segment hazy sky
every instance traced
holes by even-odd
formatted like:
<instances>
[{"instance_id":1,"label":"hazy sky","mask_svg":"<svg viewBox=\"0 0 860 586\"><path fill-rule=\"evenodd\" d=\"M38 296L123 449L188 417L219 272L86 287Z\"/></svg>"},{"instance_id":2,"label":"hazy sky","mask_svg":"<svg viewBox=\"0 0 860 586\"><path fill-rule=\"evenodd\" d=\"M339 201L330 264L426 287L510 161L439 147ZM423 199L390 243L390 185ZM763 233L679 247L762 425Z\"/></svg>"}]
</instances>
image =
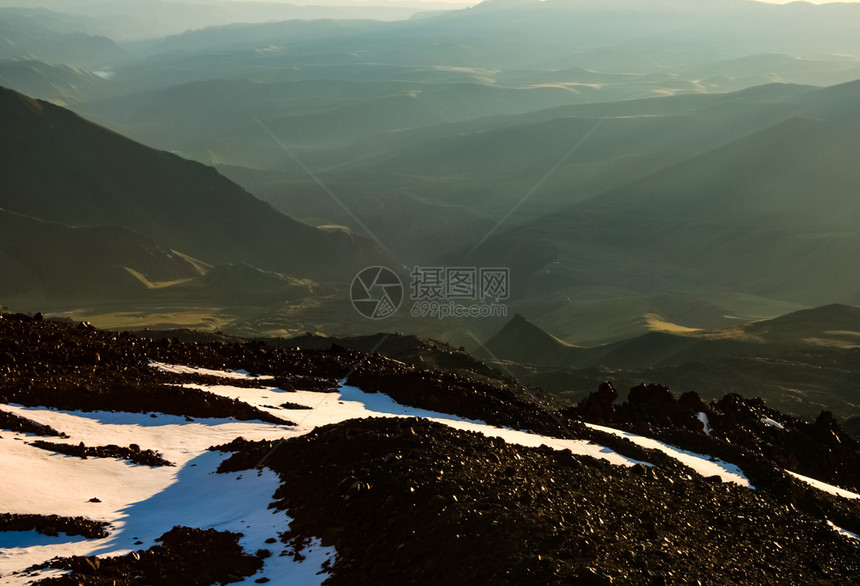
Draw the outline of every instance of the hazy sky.
<instances>
[{"instance_id":1,"label":"hazy sky","mask_svg":"<svg viewBox=\"0 0 860 586\"><path fill-rule=\"evenodd\" d=\"M480 3L481 0L402 0L403 3L420 3L424 2L437 4L441 3L464 6L470 6ZM337 4L354 4L367 3L380 5L384 5L389 1L394 4L402 3L397 0L340 0ZM281 2L301 5L310 4L314 4L314 0L263 0L273 2ZM813 4L823 4L835 2L860 2L860 0L804 0ZM758 1L781 4L793 2L798 0L758 0ZM258 0L224 0L227 1L260 1ZM334 3L329 1L328 3Z\"/></svg>"},{"instance_id":2,"label":"hazy sky","mask_svg":"<svg viewBox=\"0 0 860 586\"><path fill-rule=\"evenodd\" d=\"M242 1L259 2L284 3L298 5L318 5L323 4L327 5L338 4L342 5L357 4L370 4L374 5L399 4L417 4L421 3L438 4L443 3L464 6L469 6L478 4L483 0L327 0L323 2L312 0L221 0L223 1L244 2Z\"/></svg>"}]
</instances>

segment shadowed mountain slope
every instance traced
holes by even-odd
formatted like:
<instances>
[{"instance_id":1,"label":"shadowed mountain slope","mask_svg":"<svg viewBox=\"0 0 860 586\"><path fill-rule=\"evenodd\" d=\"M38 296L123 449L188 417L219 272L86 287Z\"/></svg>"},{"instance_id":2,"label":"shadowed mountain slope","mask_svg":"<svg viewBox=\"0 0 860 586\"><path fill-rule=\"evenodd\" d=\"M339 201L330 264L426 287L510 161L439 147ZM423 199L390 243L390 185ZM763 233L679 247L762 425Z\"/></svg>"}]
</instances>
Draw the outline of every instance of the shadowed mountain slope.
<instances>
[{"instance_id":1,"label":"shadowed mountain slope","mask_svg":"<svg viewBox=\"0 0 860 586\"><path fill-rule=\"evenodd\" d=\"M155 283L190 279L200 276L201 267L182 255L165 249L127 228L116 226L100 226L76 227L45 221L0 209L0 295L38 294L42 293L51 298L73 298L98 299L143 294L147 288L146 282Z\"/></svg>"},{"instance_id":2,"label":"shadowed mountain slope","mask_svg":"<svg viewBox=\"0 0 860 586\"><path fill-rule=\"evenodd\" d=\"M27 215L74 226L107 225L127 227L165 246L189 254L211 264L247 262L258 267L322 280L351 278L356 267L363 267L384 257L377 247L368 240L342 231L323 231L301 223L273 209L208 167L151 149L84 120L59 107L0 88L0 170L5 182L0 198L0 207Z\"/></svg>"},{"instance_id":3,"label":"shadowed mountain slope","mask_svg":"<svg viewBox=\"0 0 860 586\"><path fill-rule=\"evenodd\" d=\"M571 287L612 286L645 293L653 291L688 293L707 291L740 292L808 305L858 301L860 277L854 267L860 244L855 220L860 210L855 188L860 180L860 171L853 160L860 147L860 132L808 119L794 118L522 227L515 227L487 241L476 254L483 263L512 266L519 278L519 295L564 290Z\"/></svg>"},{"instance_id":4,"label":"shadowed mountain slope","mask_svg":"<svg viewBox=\"0 0 860 586\"><path fill-rule=\"evenodd\" d=\"M860 347L860 308L836 304L795 312L776 318L720 330L706 330L677 333L655 331L626 340L594 347L580 347L567 344L518 314L477 351L477 355L523 363L576 367L643 368L675 365L725 356L744 355L770 355L782 352L825 347L849 348Z\"/></svg>"}]
</instances>

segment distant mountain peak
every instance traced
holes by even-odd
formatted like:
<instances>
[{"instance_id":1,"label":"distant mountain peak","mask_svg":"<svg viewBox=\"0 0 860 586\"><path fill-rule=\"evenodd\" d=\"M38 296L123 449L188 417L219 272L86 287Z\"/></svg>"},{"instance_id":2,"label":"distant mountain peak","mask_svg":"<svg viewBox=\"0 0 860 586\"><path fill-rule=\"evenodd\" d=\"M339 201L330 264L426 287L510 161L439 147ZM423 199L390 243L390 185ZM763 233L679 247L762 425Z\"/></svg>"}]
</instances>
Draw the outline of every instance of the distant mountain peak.
<instances>
[{"instance_id":1,"label":"distant mountain peak","mask_svg":"<svg viewBox=\"0 0 860 586\"><path fill-rule=\"evenodd\" d=\"M556 338L538 326L521 314L517 313L498 334L507 333L520 335L525 334L531 337L536 336L548 341L567 346L568 344Z\"/></svg>"},{"instance_id":2,"label":"distant mountain peak","mask_svg":"<svg viewBox=\"0 0 860 586\"><path fill-rule=\"evenodd\" d=\"M546 361L548 357L557 357L561 359L571 345L553 336L520 314L515 314L513 318L479 350L479 353L486 353L492 356L502 357L528 363L537 363Z\"/></svg>"}]
</instances>

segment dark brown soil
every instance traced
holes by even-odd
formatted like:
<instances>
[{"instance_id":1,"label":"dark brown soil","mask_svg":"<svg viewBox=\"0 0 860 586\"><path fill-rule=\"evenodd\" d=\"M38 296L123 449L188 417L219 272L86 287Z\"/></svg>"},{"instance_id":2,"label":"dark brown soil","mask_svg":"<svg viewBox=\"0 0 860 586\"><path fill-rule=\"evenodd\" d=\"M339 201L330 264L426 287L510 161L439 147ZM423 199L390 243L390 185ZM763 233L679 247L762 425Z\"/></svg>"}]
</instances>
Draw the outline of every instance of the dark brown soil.
<instances>
[{"instance_id":1,"label":"dark brown soil","mask_svg":"<svg viewBox=\"0 0 860 586\"><path fill-rule=\"evenodd\" d=\"M467 353L464 348L456 348L446 343L401 333L381 333L370 335L346 337L327 337L307 333L290 339L273 341L272 344L305 349L328 349L334 344L362 352L376 352L393 359L424 370L436 370L457 373L468 372L491 381L506 383L515 382L499 371L489 367Z\"/></svg>"},{"instance_id":2,"label":"dark brown soil","mask_svg":"<svg viewBox=\"0 0 860 586\"><path fill-rule=\"evenodd\" d=\"M337 380L333 378L327 378L311 376L293 375L286 373L280 373L275 379L273 384L284 391L294 391L298 389L314 392L337 392L338 388Z\"/></svg>"},{"instance_id":3,"label":"dark brown soil","mask_svg":"<svg viewBox=\"0 0 860 586\"><path fill-rule=\"evenodd\" d=\"M77 445L51 442L37 440L29 444L38 448L84 459L89 458L114 458L127 460L135 464L154 467L165 466L174 466L174 464L166 460L158 453L153 450L142 450L139 446L122 447L115 445L88 447L82 443Z\"/></svg>"},{"instance_id":4,"label":"dark brown soil","mask_svg":"<svg viewBox=\"0 0 860 586\"><path fill-rule=\"evenodd\" d=\"M64 517L53 515L16 514L0 513L0 531L8 532L15 531L33 531L50 536L55 536L61 533L71 536L83 536L89 539L100 539L108 536L107 529L111 526L107 523L88 519L81 517Z\"/></svg>"},{"instance_id":5,"label":"dark brown soil","mask_svg":"<svg viewBox=\"0 0 860 586\"><path fill-rule=\"evenodd\" d=\"M783 505L761 492L658 468L639 466L627 469L545 448L526 448L419 420L369 419L321 427L309 435L284 442L265 462L283 478L276 505L294 519L285 540L295 546L320 535L325 545L335 545L338 555L326 584L687 584L691 583L772 584L785 579L793 583L860 584L860 546L840 536L820 520ZM221 466L224 472L252 468L275 444L237 441L227 448L237 452Z\"/></svg>"},{"instance_id":6,"label":"dark brown soil","mask_svg":"<svg viewBox=\"0 0 860 586\"><path fill-rule=\"evenodd\" d=\"M170 379L170 383L175 384L194 384L207 386L218 385L223 385L242 388L255 389L261 389L267 386L255 379L245 379L233 378L197 373L179 373L161 372L161 377Z\"/></svg>"},{"instance_id":7,"label":"dark brown soil","mask_svg":"<svg viewBox=\"0 0 860 586\"><path fill-rule=\"evenodd\" d=\"M256 573L263 565L262 559L245 553L238 542L241 534L176 526L156 540L162 542L145 551L134 552L123 556L109 558L83 557L58 558L48 563L47 567L71 571L66 576L41 579L38 584L62 586L110 586L143 585L176 586L222 584L237 582Z\"/></svg>"},{"instance_id":8,"label":"dark brown soil","mask_svg":"<svg viewBox=\"0 0 860 586\"><path fill-rule=\"evenodd\" d=\"M218 369L244 370L250 373L275 376L274 385L286 390L337 391L337 381L349 376L349 383L359 385L368 392L388 392L402 404L437 410L508 426L561 435L565 433L551 416L521 400L513 386L495 384L478 375L425 371L376 354L368 354L334 345L326 350L302 350L270 346L258 340L245 343L183 343L169 339L158 340L96 330L87 324L48 321L17 314L0 314L0 353L9 352L16 360L0 366L0 402L50 406L64 409L157 412L195 417L231 417L284 423L276 417L241 402L198 390L170 386L190 382L201 384L234 384L236 380L193 374L164 373L147 366L153 361ZM258 387L261 383L245 380L248 387Z\"/></svg>"}]
</instances>

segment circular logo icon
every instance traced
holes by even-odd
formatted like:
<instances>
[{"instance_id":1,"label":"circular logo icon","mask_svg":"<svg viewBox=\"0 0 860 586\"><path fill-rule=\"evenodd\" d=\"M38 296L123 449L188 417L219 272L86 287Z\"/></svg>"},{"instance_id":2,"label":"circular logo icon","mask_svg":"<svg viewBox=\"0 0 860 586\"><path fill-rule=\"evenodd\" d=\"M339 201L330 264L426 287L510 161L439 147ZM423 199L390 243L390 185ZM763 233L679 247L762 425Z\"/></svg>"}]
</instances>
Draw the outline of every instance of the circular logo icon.
<instances>
[{"instance_id":1,"label":"circular logo icon","mask_svg":"<svg viewBox=\"0 0 860 586\"><path fill-rule=\"evenodd\" d=\"M390 269L383 267L370 267L361 271L352 281L350 295L353 306L363 316L372 319L385 319L394 314L399 308L403 300L404 290L400 278Z\"/></svg>"}]
</instances>

